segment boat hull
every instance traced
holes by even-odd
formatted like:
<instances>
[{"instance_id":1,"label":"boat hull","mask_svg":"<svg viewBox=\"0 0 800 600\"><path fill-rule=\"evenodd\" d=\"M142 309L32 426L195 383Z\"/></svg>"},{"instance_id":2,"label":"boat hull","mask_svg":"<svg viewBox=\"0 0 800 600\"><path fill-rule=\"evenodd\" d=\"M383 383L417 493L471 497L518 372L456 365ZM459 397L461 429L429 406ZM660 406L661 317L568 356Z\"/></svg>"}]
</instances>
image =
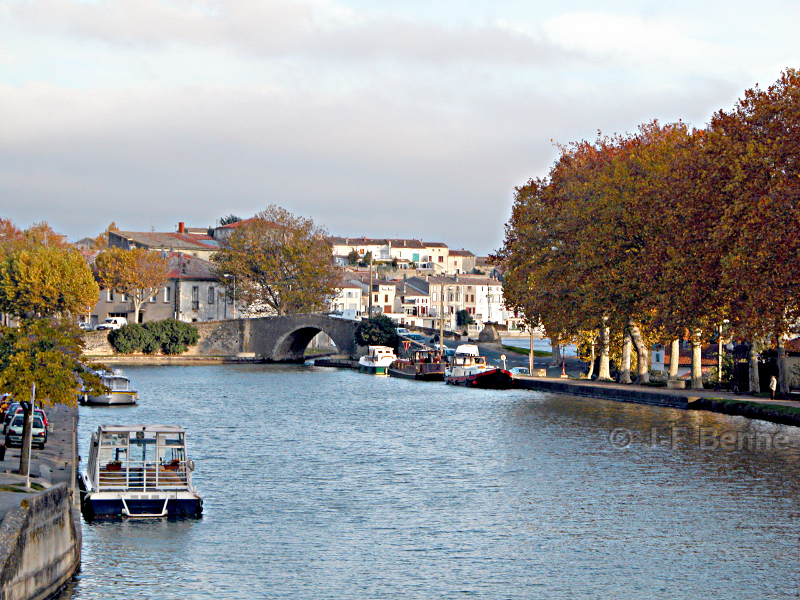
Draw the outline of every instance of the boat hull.
<instances>
[{"instance_id":1,"label":"boat hull","mask_svg":"<svg viewBox=\"0 0 800 600\"><path fill-rule=\"evenodd\" d=\"M138 399L138 393L131 391L121 392L111 392L106 394L96 395L92 395L86 394L82 396L81 403L87 405L132 405L137 403Z\"/></svg>"},{"instance_id":2,"label":"boat hull","mask_svg":"<svg viewBox=\"0 0 800 600\"><path fill-rule=\"evenodd\" d=\"M502 369L492 369L483 372L461 376L446 376L445 381L447 384L484 389L510 389L514 384L512 375L509 371Z\"/></svg>"},{"instance_id":3,"label":"boat hull","mask_svg":"<svg viewBox=\"0 0 800 600\"><path fill-rule=\"evenodd\" d=\"M84 517L88 520L100 517L146 517L201 516L203 508L202 498L195 495L175 493L163 494L152 493L148 494L122 494L111 497L106 493L83 493L81 507Z\"/></svg>"},{"instance_id":4,"label":"boat hull","mask_svg":"<svg viewBox=\"0 0 800 600\"><path fill-rule=\"evenodd\" d=\"M388 367L386 366L375 366L360 364L359 369L360 372L375 375L387 375Z\"/></svg>"},{"instance_id":5,"label":"boat hull","mask_svg":"<svg viewBox=\"0 0 800 600\"><path fill-rule=\"evenodd\" d=\"M439 371L422 371L401 369L390 367L388 370L388 374L393 377L411 379L421 381L444 381L444 373L443 369Z\"/></svg>"}]
</instances>

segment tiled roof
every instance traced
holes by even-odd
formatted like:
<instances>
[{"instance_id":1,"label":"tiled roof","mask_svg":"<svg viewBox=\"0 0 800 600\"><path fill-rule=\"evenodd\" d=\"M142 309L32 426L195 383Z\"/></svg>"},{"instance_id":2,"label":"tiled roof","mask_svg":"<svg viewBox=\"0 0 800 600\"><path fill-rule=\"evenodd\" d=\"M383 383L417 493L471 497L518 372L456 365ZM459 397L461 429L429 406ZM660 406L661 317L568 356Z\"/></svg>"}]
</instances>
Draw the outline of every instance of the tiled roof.
<instances>
[{"instance_id":1,"label":"tiled roof","mask_svg":"<svg viewBox=\"0 0 800 600\"><path fill-rule=\"evenodd\" d=\"M470 251L466 250L456 250L450 249L448 254L452 257L472 257L476 256Z\"/></svg>"},{"instance_id":2,"label":"tiled roof","mask_svg":"<svg viewBox=\"0 0 800 600\"><path fill-rule=\"evenodd\" d=\"M173 252L168 254L169 274L169 279L192 280L217 280L216 269L215 265L208 261L182 253Z\"/></svg>"},{"instance_id":3,"label":"tiled roof","mask_svg":"<svg viewBox=\"0 0 800 600\"><path fill-rule=\"evenodd\" d=\"M212 236L197 234L183 234L176 232L169 233L116 231L110 234L121 237L140 246L148 248L179 250L188 250L192 249L201 250L214 250L218 249L218 243Z\"/></svg>"}]
</instances>

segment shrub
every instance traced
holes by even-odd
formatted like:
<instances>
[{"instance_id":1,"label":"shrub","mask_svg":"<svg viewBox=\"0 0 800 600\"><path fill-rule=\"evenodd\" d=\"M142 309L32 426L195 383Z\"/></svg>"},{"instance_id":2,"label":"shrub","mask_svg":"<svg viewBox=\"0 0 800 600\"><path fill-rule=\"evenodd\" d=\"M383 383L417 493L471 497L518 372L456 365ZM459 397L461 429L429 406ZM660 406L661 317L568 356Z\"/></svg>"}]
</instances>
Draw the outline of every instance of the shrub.
<instances>
[{"instance_id":1,"label":"shrub","mask_svg":"<svg viewBox=\"0 0 800 600\"><path fill-rule=\"evenodd\" d=\"M187 350L189 345L195 345L199 339L199 334L196 328L191 325L172 319L162 321L145 323L144 325L132 324L124 326L110 333L108 339L117 352L127 354L138 352L153 354L160 352L169 355L181 354Z\"/></svg>"},{"instance_id":2,"label":"shrub","mask_svg":"<svg viewBox=\"0 0 800 600\"><path fill-rule=\"evenodd\" d=\"M199 334L196 328L186 323L173 319L167 319L162 321L147 323L143 326L151 333L155 343L144 350L153 353L160 349L162 353L169 355L181 354L187 350L189 345L195 345L199 339Z\"/></svg>"},{"instance_id":3,"label":"shrub","mask_svg":"<svg viewBox=\"0 0 800 600\"><path fill-rule=\"evenodd\" d=\"M399 340L394 322L390 318L385 315L378 315L361 321L357 327L355 333L355 337L358 344L362 346L379 345L396 348Z\"/></svg>"},{"instance_id":4,"label":"shrub","mask_svg":"<svg viewBox=\"0 0 800 600\"><path fill-rule=\"evenodd\" d=\"M151 336L141 325L134 323L125 325L118 329L111 331L108 337L109 341L117 352L123 354L130 354L140 351L143 346Z\"/></svg>"}]
</instances>

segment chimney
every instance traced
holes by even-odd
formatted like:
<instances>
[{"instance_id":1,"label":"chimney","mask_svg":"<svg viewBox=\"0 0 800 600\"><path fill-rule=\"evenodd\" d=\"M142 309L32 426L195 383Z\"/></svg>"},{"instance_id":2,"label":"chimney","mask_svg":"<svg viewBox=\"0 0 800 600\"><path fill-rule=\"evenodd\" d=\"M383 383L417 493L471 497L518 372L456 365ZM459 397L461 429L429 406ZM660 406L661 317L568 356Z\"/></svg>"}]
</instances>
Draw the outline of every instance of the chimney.
<instances>
[{"instance_id":1,"label":"chimney","mask_svg":"<svg viewBox=\"0 0 800 600\"><path fill-rule=\"evenodd\" d=\"M179 222L178 225L178 233L182 233L181 234L185 233L185 223L183 222Z\"/></svg>"}]
</instances>

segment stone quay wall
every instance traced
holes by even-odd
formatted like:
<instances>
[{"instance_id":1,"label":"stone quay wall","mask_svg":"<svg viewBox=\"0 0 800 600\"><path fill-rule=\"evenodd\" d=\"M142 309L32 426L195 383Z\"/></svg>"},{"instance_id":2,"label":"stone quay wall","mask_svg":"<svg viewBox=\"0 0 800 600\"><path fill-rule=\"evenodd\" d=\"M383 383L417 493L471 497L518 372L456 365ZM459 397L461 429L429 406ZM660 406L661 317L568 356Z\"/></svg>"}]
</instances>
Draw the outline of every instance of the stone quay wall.
<instances>
[{"instance_id":1,"label":"stone quay wall","mask_svg":"<svg viewBox=\"0 0 800 600\"><path fill-rule=\"evenodd\" d=\"M214 321L190 323L198 329L199 337L198 344L190 347L182 356L235 356L245 348L247 343L247 319ZM84 339L86 344L85 355L95 357L111 356L116 354L108 339L108 331L93 331L84 333Z\"/></svg>"},{"instance_id":2,"label":"stone quay wall","mask_svg":"<svg viewBox=\"0 0 800 600\"><path fill-rule=\"evenodd\" d=\"M51 595L67 582L79 567L81 557L80 536L73 517L71 494L66 484L62 483L40 493L31 495L23 500L19 507L8 511L0 527L0 600L42 600Z\"/></svg>"}]
</instances>

